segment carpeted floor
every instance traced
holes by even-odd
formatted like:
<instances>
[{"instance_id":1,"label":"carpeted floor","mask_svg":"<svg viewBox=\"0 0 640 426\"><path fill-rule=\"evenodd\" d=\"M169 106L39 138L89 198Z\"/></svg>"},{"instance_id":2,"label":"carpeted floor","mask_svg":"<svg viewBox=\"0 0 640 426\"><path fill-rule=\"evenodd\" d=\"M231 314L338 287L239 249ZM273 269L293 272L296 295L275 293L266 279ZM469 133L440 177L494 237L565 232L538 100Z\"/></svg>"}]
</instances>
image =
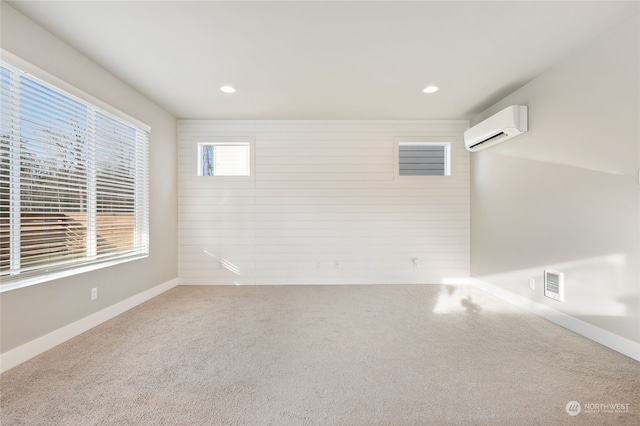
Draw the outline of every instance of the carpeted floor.
<instances>
[{"instance_id":1,"label":"carpeted floor","mask_svg":"<svg viewBox=\"0 0 640 426\"><path fill-rule=\"evenodd\" d=\"M17 367L0 376L1 425L417 425L472 424L479 425L640 424L640 386L639 363L470 287L438 286L366 286L184 287L176 288ZM582 411L575 417L567 414L566 405L577 400Z\"/></svg>"}]
</instances>

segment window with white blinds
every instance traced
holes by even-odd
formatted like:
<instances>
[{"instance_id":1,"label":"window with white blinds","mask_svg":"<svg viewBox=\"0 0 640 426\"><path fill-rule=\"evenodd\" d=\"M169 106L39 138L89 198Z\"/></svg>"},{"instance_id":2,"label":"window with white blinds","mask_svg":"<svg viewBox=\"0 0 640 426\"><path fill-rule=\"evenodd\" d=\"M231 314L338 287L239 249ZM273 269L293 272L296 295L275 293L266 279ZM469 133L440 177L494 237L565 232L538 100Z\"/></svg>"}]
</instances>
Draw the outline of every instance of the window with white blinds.
<instances>
[{"instance_id":1,"label":"window with white blinds","mask_svg":"<svg viewBox=\"0 0 640 426\"><path fill-rule=\"evenodd\" d=\"M5 62L0 62L0 271L1 290L23 282L40 282L61 272L73 273L148 255L148 130L68 93Z\"/></svg>"},{"instance_id":2,"label":"window with white blinds","mask_svg":"<svg viewBox=\"0 0 640 426\"><path fill-rule=\"evenodd\" d=\"M250 165L251 161L250 142L209 142L199 144L198 155L199 165L198 176L250 176Z\"/></svg>"}]
</instances>

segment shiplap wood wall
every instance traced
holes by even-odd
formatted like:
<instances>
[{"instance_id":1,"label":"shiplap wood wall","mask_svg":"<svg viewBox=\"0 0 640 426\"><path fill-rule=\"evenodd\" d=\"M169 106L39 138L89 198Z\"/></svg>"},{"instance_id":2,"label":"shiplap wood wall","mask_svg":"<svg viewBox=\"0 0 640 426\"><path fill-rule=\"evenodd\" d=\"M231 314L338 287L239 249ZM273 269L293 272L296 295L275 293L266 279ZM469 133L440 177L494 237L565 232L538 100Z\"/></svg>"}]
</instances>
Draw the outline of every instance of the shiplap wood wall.
<instances>
[{"instance_id":1,"label":"shiplap wood wall","mask_svg":"<svg viewBox=\"0 0 640 426\"><path fill-rule=\"evenodd\" d=\"M186 120L179 122L179 277L182 285L306 284L363 284L440 283L448 279L469 276L470 250L469 154L463 147L462 134L469 124L465 121L231 121ZM252 178L197 177L197 142L226 140L254 140L254 168ZM452 175L448 177L397 177L397 142L402 141L452 141Z\"/></svg>"}]
</instances>

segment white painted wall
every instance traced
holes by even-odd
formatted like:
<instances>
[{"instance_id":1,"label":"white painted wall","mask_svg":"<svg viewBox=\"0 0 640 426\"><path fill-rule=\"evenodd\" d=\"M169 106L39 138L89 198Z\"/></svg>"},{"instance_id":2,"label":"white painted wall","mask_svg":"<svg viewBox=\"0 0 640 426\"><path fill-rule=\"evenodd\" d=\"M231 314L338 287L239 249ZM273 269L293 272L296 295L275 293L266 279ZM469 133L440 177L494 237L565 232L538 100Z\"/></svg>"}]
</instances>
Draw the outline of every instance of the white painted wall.
<instances>
[{"instance_id":1,"label":"white painted wall","mask_svg":"<svg viewBox=\"0 0 640 426\"><path fill-rule=\"evenodd\" d=\"M465 121L422 122L206 121L180 121L179 126L179 275L181 284L328 284L439 283L447 278L469 276L469 157L462 144L461 133L469 124ZM197 177L197 141L248 137L255 139L255 175L253 180ZM451 140L453 144L453 175L449 177L394 178L394 145L401 136L409 140ZM414 268L412 258L419 258Z\"/></svg>"},{"instance_id":2,"label":"white painted wall","mask_svg":"<svg viewBox=\"0 0 640 426\"><path fill-rule=\"evenodd\" d=\"M472 155L471 273L474 277L564 313L599 328L640 343L640 191L638 171L640 167L640 84L638 16L632 19L546 72L475 118L474 123L511 104L529 105L530 129L528 133L487 150ZM545 267L565 272L566 302L554 301L543 296L542 276ZM536 279L536 289L532 291L528 286L530 276Z\"/></svg>"},{"instance_id":3,"label":"white painted wall","mask_svg":"<svg viewBox=\"0 0 640 426\"><path fill-rule=\"evenodd\" d=\"M151 126L150 145L150 254L148 258L11 291L0 294L1 327L0 353L4 353L61 329L158 286L177 279L177 203L176 120L168 113L138 93L5 3L1 1L1 47L49 73ZM90 300L91 287L98 287L99 298L95 301Z\"/></svg>"}]
</instances>

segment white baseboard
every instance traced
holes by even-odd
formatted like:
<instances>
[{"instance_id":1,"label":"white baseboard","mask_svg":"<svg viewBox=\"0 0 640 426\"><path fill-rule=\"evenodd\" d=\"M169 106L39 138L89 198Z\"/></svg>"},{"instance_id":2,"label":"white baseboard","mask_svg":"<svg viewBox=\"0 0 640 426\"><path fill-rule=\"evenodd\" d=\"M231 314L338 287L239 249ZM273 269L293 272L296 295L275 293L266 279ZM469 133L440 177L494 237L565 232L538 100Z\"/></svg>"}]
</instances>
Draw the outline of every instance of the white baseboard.
<instances>
[{"instance_id":1,"label":"white baseboard","mask_svg":"<svg viewBox=\"0 0 640 426\"><path fill-rule=\"evenodd\" d=\"M481 280L474 279L470 282L475 287L487 292L505 301L528 311L607 347L640 362L640 344L631 340L607 331L549 307L513 293Z\"/></svg>"},{"instance_id":2,"label":"white baseboard","mask_svg":"<svg viewBox=\"0 0 640 426\"><path fill-rule=\"evenodd\" d=\"M176 278L161 284L108 307L104 309L70 324L20 346L0 355L0 372L6 371L86 331L123 313L128 310L149 300L177 286L179 280Z\"/></svg>"}]
</instances>

